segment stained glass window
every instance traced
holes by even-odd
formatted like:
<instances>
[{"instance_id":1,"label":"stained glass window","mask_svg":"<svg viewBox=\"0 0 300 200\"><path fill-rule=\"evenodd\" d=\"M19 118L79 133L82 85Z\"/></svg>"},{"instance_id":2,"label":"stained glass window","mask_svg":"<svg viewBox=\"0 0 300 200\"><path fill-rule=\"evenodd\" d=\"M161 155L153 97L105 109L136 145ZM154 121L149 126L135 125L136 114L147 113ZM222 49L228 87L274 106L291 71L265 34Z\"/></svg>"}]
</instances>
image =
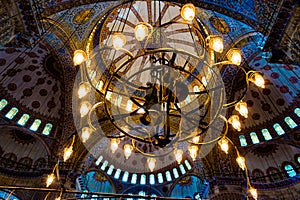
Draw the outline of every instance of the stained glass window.
<instances>
[{"instance_id":1,"label":"stained glass window","mask_svg":"<svg viewBox=\"0 0 300 200\"><path fill-rule=\"evenodd\" d=\"M150 174L149 178L149 182L151 185L155 184L155 178L154 174Z\"/></svg>"},{"instance_id":2,"label":"stained glass window","mask_svg":"<svg viewBox=\"0 0 300 200\"><path fill-rule=\"evenodd\" d=\"M115 179L119 179L121 171L121 169L117 169L114 175L114 177Z\"/></svg>"},{"instance_id":3,"label":"stained glass window","mask_svg":"<svg viewBox=\"0 0 300 200\"><path fill-rule=\"evenodd\" d=\"M42 132L42 134L47 135L49 135L53 126L51 123L47 123Z\"/></svg>"},{"instance_id":4,"label":"stained glass window","mask_svg":"<svg viewBox=\"0 0 300 200\"><path fill-rule=\"evenodd\" d=\"M0 101L0 111L8 104L7 100L3 99Z\"/></svg>"},{"instance_id":5,"label":"stained glass window","mask_svg":"<svg viewBox=\"0 0 300 200\"><path fill-rule=\"evenodd\" d=\"M122 180L123 182L127 182L128 181L129 173L128 171L125 171L123 175Z\"/></svg>"},{"instance_id":6,"label":"stained glass window","mask_svg":"<svg viewBox=\"0 0 300 200\"><path fill-rule=\"evenodd\" d=\"M7 117L9 119L13 119L16 114L18 113L18 109L15 107L11 108L11 110L4 116Z\"/></svg>"},{"instance_id":7,"label":"stained glass window","mask_svg":"<svg viewBox=\"0 0 300 200\"><path fill-rule=\"evenodd\" d=\"M299 117L300 117L300 108L295 108L294 111L295 114Z\"/></svg>"},{"instance_id":8,"label":"stained glass window","mask_svg":"<svg viewBox=\"0 0 300 200\"><path fill-rule=\"evenodd\" d=\"M273 126L278 135L283 135L285 132L282 128L278 123L274 124Z\"/></svg>"},{"instance_id":9,"label":"stained glass window","mask_svg":"<svg viewBox=\"0 0 300 200\"><path fill-rule=\"evenodd\" d=\"M250 135L251 141L252 139L253 144L257 144L261 142L259 140L256 133L255 132L251 132Z\"/></svg>"},{"instance_id":10,"label":"stained glass window","mask_svg":"<svg viewBox=\"0 0 300 200\"><path fill-rule=\"evenodd\" d=\"M268 129L262 129L262 133L265 140L271 140L272 138L272 137L269 132Z\"/></svg>"},{"instance_id":11,"label":"stained glass window","mask_svg":"<svg viewBox=\"0 0 300 200\"><path fill-rule=\"evenodd\" d=\"M294 121L294 120L289 117L286 117L284 120L291 129L297 127L297 125Z\"/></svg>"},{"instance_id":12,"label":"stained glass window","mask_svg":"<svg viewBox=\"0 0 300 200\"><path fill-rule=\"evenodd\" d=\"M247 146L247 143L246 139L244 135L240 135L239 138L241 146Z\"/></svg>"},{"instance_id":13,"label":"stained glass window","mask_svg":"<svg viewBox=\"0 0 300 200\"><path fill-rule=\"evenodd\" d=\"M179 176L177 168L173 168L173 172L174 178L178 178Z\"/></svg>"},{"instance_id":14,"label":"stained glass window","mask_svg":"<svg viewBox=\"0 0 300 200\"><path fill-rule=\"evenodd\" d=\"M140 183L141 185L145 185L146 183L146 175L145 174L141 174L140 179Z\"/></svg>"},{"instance_id":15,"label":"stained glass window","mask_svg":"<svg viewBox=\"0 0 300 200\"><path fill-rule=\"evenodd\" d=\"M170 171L166 171L166 180L170 182L171 180L172 182L172 179Z\"/></svg>"},{"instance_id":16,"label":"stained glass window","mask_svg":"<svg viewBox=\"0 0 300 200\"><path fill-rule=\"evenodd\" d=\"M297 175L294 169L291 165L287 164L289 165L285 165L284 168L286 171L289 177L293 177Z\"/></svg>"},{"instance_id":17,"label":"stained glass window","mask_svg":"<svg viewBox=\"0 0 300 200\"><path fill-rule=\"evenodd\" d=\"M184 162L188 170L191 170L192 168L188 160L185 160Z\"/></svg>"},{"instance_id":18,"label":"stained glass window","mask_svg":"<svg viewBox=\"0 0 300 200\"><path fill-rule=\"evenodd\" d=\"M27 114L23 114L21 118L19 119L17 123L22 126L24 126L29 119L31 117Z\"/></svg>"},{"instance_id":19,"label":"stained glass window","mask_svg":"<svg viewBox=\"0 0 300 200\"><path fill-rule=\"evenodd\" d=\"M158 173L157 178L158 176L158 181L159 183L163 183L163 177L162 173Z\"/></svg>"},{"instance_id":20,"label":"stained glass window","mask_svg":"<svg viewBox=\"0 0 300 200\"><path fill-rule=\"evenodd\" d=\"M179 166L180 170L183 175L186 174L186 171L183 165L181 163Z\"/></svg>"},{"instance_id":21,"label":"stained glass window","mask_svg":"<svg viewBox=\"0 0 300 200\"><path fill-rule=\"evenodd\" d=\"M132 174L131 183L132 184L136 184L137 182L137 174Z\"/></svg>"},{"instance_id":22,"label":"stained glass window","mask_svg":"<svg viewBox=\"0 0 300 200\"><path fill-rule=\"evenodd\" d=\"M110 165L110 166L107 172L108 175L111 175L114 169L114 165Z\"/></svg>"},{"instance_id":23,"label":"stained glass window","mask_svg":"<svg viewBox=\"0 0 300 200\"><path fill-rule=\"evenodd\" d=\"M109 161L105 160L102 165L100 169L104 171L108 164L108 162Z\"/></svg>"},{"instance_id":24,"label":"stained glass window","mask_svg":"<svg viewBox=\"0 0 300 200\"><path fill-rule=\"evenodd\" d=\"M19 198L15 197L17 196L11 195L10 196L10 191L0 191L0 199L11 200L19 200Z\"/></svg>"},{"instance_id":25,"label":"stained glass window","mask_svg":"<svg viewBox=\"0 0 300 200\"><path fill-rule=\"evenodd\" d=\"M31 124L30 130L35 131L37 131L41 123L41 120L39 119L35 119L35 120L32 125Z\"/></svg>"}]
</instances>

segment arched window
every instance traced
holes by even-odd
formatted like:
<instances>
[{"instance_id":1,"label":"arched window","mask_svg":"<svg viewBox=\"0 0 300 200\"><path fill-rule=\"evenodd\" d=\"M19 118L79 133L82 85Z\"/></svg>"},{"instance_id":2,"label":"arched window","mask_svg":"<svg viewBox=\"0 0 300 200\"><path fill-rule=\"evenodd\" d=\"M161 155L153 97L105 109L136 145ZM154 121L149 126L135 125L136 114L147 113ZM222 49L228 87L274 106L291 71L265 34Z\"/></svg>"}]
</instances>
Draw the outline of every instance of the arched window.
<instances>
[{"instance_id":1,"label":"arched window","mask_svg":"<svg viewBox=\"0 0 300 200\"><path fill-rule=\"evenodd\" d=\"M27 114L23 114L22 116L17 123L22 126L24 126L29 119L31 117Z\"/></svg>"},{"instance_id":2,"label":"arched window","mask_svg":"<svg viewBox=\"0 0 300 200\"><path fill-rule=\"evenodd\" d=\"M115 179L119 179L121 171L122 170L118 168L115 173L114 176ZM124 178L124 177L123 176L123 178ZM128 178L127 177L127 179L128 179Z\"/></svg>"},{"instance_id":3,"label":"arched window","mask_svg":"<svg viewBox=\"0 0 300 200\"><path fill-rule=\"evenodd\" d=\"M289 177L293 177L297 175L297 174L292 165L288 163L286 164L284 164L284 169L288 176Z\"/></svg>"},{"instance_id":4,"label":"arched window","mask_svg":"<svg viewBox=\"0 0 300 200\"><path fill-rule=\"evenodd\" d=\"M128 171L125 171L123 175L122 180L123 182L127 182L128 181L129 173Z\"/></svg>"},{"instance_id":5,"label":"arched window","mask_svg":"<svg viewBox=\"0 0 300 200\"><path fill-rule=\"evenodd\" d=\"M269 176L270 182L277 182L283 179L282 178L282 177L279 170L277 168L271 167L267 169L267 173Z\"/></svg>"},{"instance_id":6,"label":"arched window","mask_svg":"<svg viewBox=\"0 0 300 200\"><path fill-rule=\"evenodd\" d=\"M244 135L240 135L239 138L241 146L247 146L247 143L246 139Z\"/></svg>"},{"instance_id":7,"label":"arched window","mask_svg":"<svg viewBox=\"0 0 300 200\"><path fill-rule=\"evenodd\" d=\"M250 135L251 139L253 143L253 144L257 144L260 143L260 142L256 133L255 132L251 132Z\"/></svg>"},{"instance_id":8,"label":"arched window","mask_svg":"<svg viewBox=\"0 0 300 200\"><path fill-rule=\"evenodd\" d=\"M12 108L11 109L5 116L6 117L9 119L13 119L14 117L18 112L18 108L14 107Z\"/></svg>"},{"instance_id":9,"label":"arched window","mask_svg":"<svg viewBox=\"0 0 300 200\"><path fill-rule=\"evenodd\" d=\"M295 108L294 111L295 114L299 117L300 117L300 108Z\"/></svg>"},{"instance_id":10,"label":"arched window","mask_svg":"<svg viewBox=\"0 0 300 200\"><path fill-rule=\"evenodd\" d=\"M289 117L285 117L284 121L285 121L288 126L292 129L296 127L297 127L297 125L294 121L294 120Z\"/></svg>"},{"instance_id":11,"label":"arched window","mask_svg":"<svg viewBox=\"0 0 300 200\"><path fill-rule=\"evenodd\" d=\"M262 129L262 133L265 140L271 140L272 138L272 137L269 132L268 129Z\"/></svg>"},{"instance_id":12,"label":"arched window","mask_svg":"<svg viewBox=\"0 0 300 200\"><path fill-rule=\"evenodd\" d=\"M19 161L18 168L20 170L27 170L31 168L32 164L32 162L33 162L31 158L25 157L23 159L22 157Z\"/></svg>"},{"instance_id":13,"label":"arched window","mask_svg":"<svg viewBox=\"0 0 300 200\"><path fill-rule=\"evenodd\" d=\"M35 131L37 131L41 123L41 120L39 119L35 119L35 120L32 125L31 124L30 130Z\"/></svg>"},{"instance_id":14,"label":"arched window","mask_svg":"<svg viewBox=\"0 0 300 200\"><path fill-rule=\"evenodd\" d=\"M257 169L254 169L252 173L252 177L254 182L265 183L266 183L266 178L265 180L264 174L261 170Z\"/></svg>"},{"instance_id":15,"label":"arched window","mask_svg":"<svg viewBox=\"0 0 300 200\"><path fill-rule=\"evenodd\" d=\"M51 123L47 123L42 132L43 135L49 135L53 126Z\"/></svg>"},{"instance_id":16,"label":"arched window","mask_svg":"<svg viewBox=\"0 0 300 200\"><path fill-rule=\"evenodd\" d=\"M0 101L0 111L8 104L7 100L3 99Z\"/></svg>"},{"instance_id":17,"label":"arched window","mask_svg":"<svg viewBox=\"0 0 300 200\"><path fill-rule=\"evenodd\" d=\"M283 135L285 132L282 128L278 123L277 123L273 125L273 127L277 133L279 135Z\"/></svg>"}]
</instances>

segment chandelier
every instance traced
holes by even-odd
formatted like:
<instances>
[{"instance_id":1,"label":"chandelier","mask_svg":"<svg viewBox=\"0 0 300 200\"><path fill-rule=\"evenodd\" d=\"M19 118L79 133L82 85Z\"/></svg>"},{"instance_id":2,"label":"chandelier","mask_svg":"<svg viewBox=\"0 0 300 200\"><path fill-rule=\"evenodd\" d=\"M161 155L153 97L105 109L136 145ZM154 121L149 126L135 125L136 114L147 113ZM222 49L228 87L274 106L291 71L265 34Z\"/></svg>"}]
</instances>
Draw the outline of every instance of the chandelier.
<instances>
[{"instance_id":1,"label":"chandelier","mask_svg":"<svg viewBox=\"0 0 300 200\"><path fill-rule=\"evenodd\" d=\"M242 101L250 83L254 84L259 87L264 88L264 79L259 72L244 69L241 65L243 61L242 52L236 48L232 48L224 52L223 40L221 35L210 35L208 30L201 20L197 18L196 9L193 4L189 3L182 6L174 3L161 1L132 1L113 8L103 16L93 31L84 51L76 50L73 58L74 64L80 67L74 86L73 107L76 127L82 142L91 146L102 138L106 139L111 154L122 150L125 160L129 159L133 154L145 156L150 171L157 169L158 158L171 154L175 160L180 164L185 153L195 160L203 146L218 143L224 152L228 154L229 144L236 145L226 136L229 124L237 131L241 131L241 124L239 120L242 117L247 118L248 111L246 102ZM234 65L238 67L244 72L246 84L244 92L239 98L230 102L226 102L225 86L220 73L221 67L227 65ZM250 184L244 156L243 158L235 147L238 156L237 161L240 167L246 171L249 191L256 200L257 192ZM233 107L241 115L233 115L226 119L226 109ZM97 33L99 38L94 39ZM97 135L98 139L91 137Z\"/></svg>"}]
</instances>

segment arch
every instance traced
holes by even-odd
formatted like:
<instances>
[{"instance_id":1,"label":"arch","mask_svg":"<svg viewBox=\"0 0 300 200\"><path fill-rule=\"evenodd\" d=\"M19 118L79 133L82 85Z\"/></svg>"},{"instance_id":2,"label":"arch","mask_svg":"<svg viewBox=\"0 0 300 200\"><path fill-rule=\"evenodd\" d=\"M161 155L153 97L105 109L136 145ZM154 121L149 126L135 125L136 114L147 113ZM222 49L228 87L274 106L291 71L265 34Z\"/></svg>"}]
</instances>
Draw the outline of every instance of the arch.
<instances>
[{"instance_id":1,"label":"arch","mask_svg":"<svg viewBox=\"0 0 300 200\"><path fill-rule=\"evenodd\" d=\"M267 169L267 173L269 177L271 183L272 182L277 182L282 180L283 179L279 169L274 167L270 167Z\"/></svg>"},{"instance_id":2,"label":"arch","mask_svg":"<svg viewBox=\"0 0 300 200\"><path fill-rule=\"evenodd\" d=\"M33 167L37 169L45 168L47 164L47 162L45 158L40 158L38 159L34 162L34 163Z\"/></svg>"},{"instance_id":3,"label":"arch","mask_svg":"<svg viewBox=\"0 0 300 200\"><path fill-rule=\"evenodd\" d=\"M252 177L254 182L265 183L266 183L265 175L264 174L262 170L258 169L254 169L252 172Z\"/></svg>"},{"instance_id":4,"label":"arch","mask_svg":"<svg viewBox=\"0 0 300 200\"><path fill-rule=\"evenodd\" d=\"M28 170L32 168L32 166L33 160L31 158L27 157L24 157L20 159L17 167L18 170Z\"/></svg>"},{"instance_id":5,"label":"arch","mask_svg":"<svg viewBox=\"0 0 300 200\"><path fill-rule=\"evenodd\" d=\"M17 160L17 156L13 153L6 153L2 158L0 162L0 165L5 167L8 168L14 168L16 164Z\"/></svg>"}]
</instances>

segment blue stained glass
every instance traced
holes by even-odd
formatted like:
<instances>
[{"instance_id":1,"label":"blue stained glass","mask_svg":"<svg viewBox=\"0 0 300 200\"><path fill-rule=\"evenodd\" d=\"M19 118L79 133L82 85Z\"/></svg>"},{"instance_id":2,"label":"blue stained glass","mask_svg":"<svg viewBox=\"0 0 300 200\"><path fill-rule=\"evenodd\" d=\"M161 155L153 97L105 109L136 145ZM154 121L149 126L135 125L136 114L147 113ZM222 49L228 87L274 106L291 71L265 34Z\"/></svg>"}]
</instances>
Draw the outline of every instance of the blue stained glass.
<instances>
[{"instance_id":1,"label":"blue stained glass","mask_svg":"<svg viewBox=\"0 0 300 200\"><path fill-rule=\"evenodd\" d=\"M178 178L179 176L177 168L173 168L173 172L174 178Z\"/></svg>"},{"instance_id":2,"label":"blue stained glass","mask_svg":"<svg viewBox=\"0 0 300 200\"><path fill-rule=\"evenodd\" d=\"M114 176L115 179L119 179L121 171L121 169L117 169Z\"/></svg>"},{"instance_id":3,"label":"blue stained glass","mask_svg":"<svg viewBox=\"0 0 300 200\"><path fill-rule=\"evenodd\" d=\"M155 178L154 174L150 174L149 178L149 182L152 186L153 185L155 184Z\"/></svg>"},{"instance_id":4,"label":"blue stained glass","mask_svg":"<svg viewBox=\"0 0 300 200\"><path fill-rule=\"evenodd\" d=\"M132 174L131 183L132 184L136 184L137 182L137 174Z\"/></svg>"},{"instance_id":5,"label":"blue stained glass","mask_svg":"<svg viewBox=\"0 0 300 200\"><path fill-rule=\"evenodd\" d=\"M250 135L251 139L254 145L255 144L261 143L260 142L258 138L256 133L255 132L251 132Z\"/></svg>"},{"instance_id":6,"label":"blue stained glass","mask_svg":"<svg viewBox=\"0 0 300 200\"><path fill-rule=\"evenodd\" d=\"M265 140L271 140L272 138L272 137L269 132L268 129L262 129L262 133Z\"/></svg>"},{"instance_id":7,"label":"blue stained glass","mask_svg":"<svg viewBox=\"0 0 300 200\"><path fill-rule=\"evenodd\" d=\"M170 182L171 180L172 182L172 179L170 171L166 171L166 180Z\"/></svg>"},{"instance_id":8,"label":"blue stained glass","mask_svg":"<svg viewBox=\"0 0 300 200\"><path fill-rule=\"evenodd\" d=\"M145 185L146 183L146 175L144 174L143 173L140 177L140 183L141 185Z\"/></svg>"},{"instance_id":9,"label":"blue stained glass","mask_svg":"<svg viewBox=\"0 0 300 200\"><path fill-rule=\"evenodd\" d=\"M15 107L11 108L11 110L4 116L7 117L9 119L13 119L16 114L18 113L18 109Z\"/></svg>"},{"instance_id":10,"label":"blue stained glass","mask_svg":"<svg viewBox=\"0 0 300 200\"><path fill-rule=\"evenodd\" d=\"M159 183L163 183L163 177L162 173L158 173L157 178L158 176L158 181Z\"/></svg>"},{"instance_id":11,"label":"blue stained glass","mask_svg":"<svg viewBox=\"0 0 300 200\"><path fill-rule=\"evenodd\" d=\"M115 166L111 165L110 166L107 172L108 175L111 175L113 171L114 167Z\"/></svg>"},{"instance_id":12,"label":"blue stained glass","mask_svg":"<svg viewBox=\"0 0 300 200\"><path fill-rule=\"evenodd\" d=\"M294 111L295 114L299 117L300 117L300 108L295 108Z\"/></svg>"},{"instance_id":13,"label":"blue stained glass","mask_svg":"<svg viewBox=\"0 0 300 200\"><path fill-rule=\"evenodd\" d=\"M241 146L247 146L247 143L246 139L244 135L240 135L239 138Z\"/></svg>"},{"instance_id":14,"label":"blue stained glass","mask_svg":"<svg viewBox=\"0 0 300 200\"><path fill-rule=\"evenodd\" d=\"M0 111L8 104L7 100L3 99L0 101Z\"/></svg>"},{"instance_id":15,"label":"blue stained glass","mask_svg":"<svg viewBox=\"0 0 300 200\"><path fill-rule=\"evenodd\" d=\"M0 191L0 199L11 200L19 200L19 198L18 198L12 194L13 195L10 195L10 191L5 192L7 191Z\"/></svg>"},{"instance_id":16,"label":"blue stained glass","mask_svg":"<svg viewBox=\"0 0 300 200\"><path fill-rule=\"evenodd\" d=\"M39 119L35 119L35 120L32 125L31 124L30 130L35 131L37 131L41 123L41 120Z\"/></svg>"},{"instance_id":17,"label":"blue stained glass","mask_svg":"<svg viewBox=\"0 0 300 200\"><path fill-rule=\"evenodd\" d=\"M291 129L297 127L297 125L294 121L294 120L289 117L286 117L284 120Z\"/></svg>"},{"instance_id":18,"label":"blue stained glass","mask_svg":"<svg viewBox=\"0 0 300 200\"><path fill-rule=\"evenodd\" d=\"M297 175L295 171L291 165L285 165L284 169L285 169L289 177L293 177Z\"/></svg>"},{"instance_id":19,"label":"blue stained glass","mask_svg":"<svg viewBox=\"0 0 300 200\"><path fill-rule=\"evenodd\" d=\"M283 135L285 132L282 128L278 123L277 123L273 125L273 127L277 133L279 135Z\"/></svg>"},{"instance_id":20,"label":"blue stained glass","mask_svg":"<svg viewBox=\"0 0 300 200\"><path fill-rule=\"evenodd\" d=\"M122 180L123 182L127 182L128 181L129 173L128 171L125 171L123 175Z\"/></svg>"},{"instance_id":21,"label":"blue stained glass","mask_svg":"<svg viewBox=\"0 0 300 200\"><path fill-rule=\"evenodd\" d=\"M42 132L42 134L47 135L49 135L53 126L51 123L47 123Z\"/></svg>"},{"instance_id":22,"label":"blue stained glass","mask_svg":"<svg viewBox=\"0 0 300 200\"><path fill-rule=\"evenodd\" d=\"M22 126L24 126L29 119L31 117L27 114L23 114L22 116L17 123Z\"/></svg>"}]
</instances>

